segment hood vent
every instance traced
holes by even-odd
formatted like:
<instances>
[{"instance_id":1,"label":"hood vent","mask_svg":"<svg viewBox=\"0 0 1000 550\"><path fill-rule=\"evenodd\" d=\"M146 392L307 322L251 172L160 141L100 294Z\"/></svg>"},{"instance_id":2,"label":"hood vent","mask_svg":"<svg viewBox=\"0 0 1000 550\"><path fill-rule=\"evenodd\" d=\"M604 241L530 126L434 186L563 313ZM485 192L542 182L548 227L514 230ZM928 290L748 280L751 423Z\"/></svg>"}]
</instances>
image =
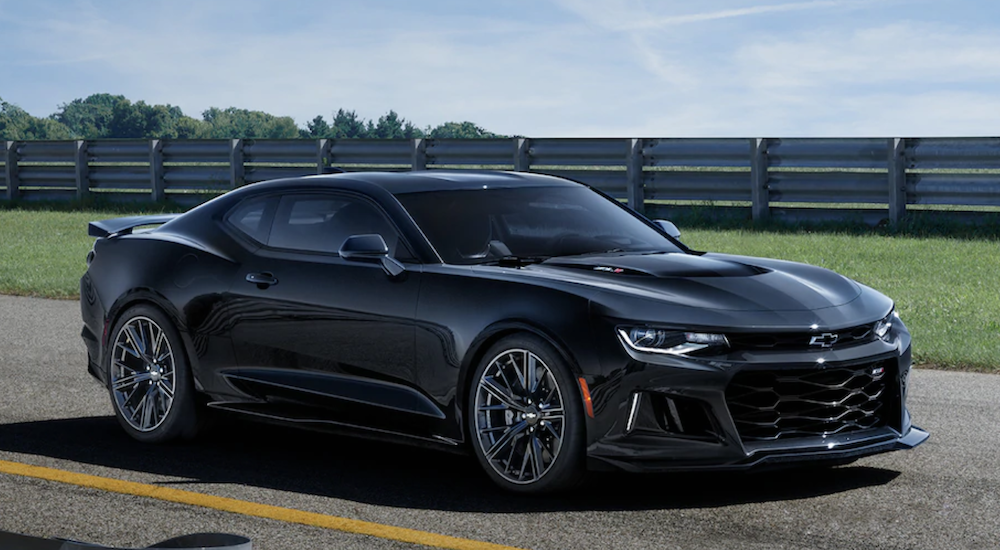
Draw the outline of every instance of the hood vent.
<instances>
[{"instance_id":1,"label":"hood vent","mask_svg":"<svg viewBox=\"0 0 1000 550\"><path fill-rule=\"evenodd\" d=\"M547 261L542 265L582 270L613 275L629 276L678 277L692 278L707 277L745 277L770 272L766 269L729 260L709 258L681 253L657 253L655 254L635 254L591 256L576 258L554 258Z\"/></svg>"}]
</instances>

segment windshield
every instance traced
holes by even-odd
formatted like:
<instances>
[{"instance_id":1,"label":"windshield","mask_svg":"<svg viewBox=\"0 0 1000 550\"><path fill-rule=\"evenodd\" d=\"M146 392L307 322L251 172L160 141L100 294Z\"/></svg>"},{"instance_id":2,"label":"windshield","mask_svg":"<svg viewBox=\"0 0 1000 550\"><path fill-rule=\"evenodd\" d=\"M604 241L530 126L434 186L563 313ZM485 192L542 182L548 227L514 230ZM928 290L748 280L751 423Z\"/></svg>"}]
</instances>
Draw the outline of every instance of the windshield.
<instances>
[{"instance_id":1,"label":"windshield","mask_svg":"<svg viewBox=\"0 0 1000 550\"><path fill-rule=\"evenodd\" d=\"M648 253L681 251L670 240L614 202L584 187L525 187L514 188L434 191L401 194L397 196L446 263L459 264L489 263L507 257L543 260L550 257L601 253L631 252Z\"/></svg>"}]
</instances>

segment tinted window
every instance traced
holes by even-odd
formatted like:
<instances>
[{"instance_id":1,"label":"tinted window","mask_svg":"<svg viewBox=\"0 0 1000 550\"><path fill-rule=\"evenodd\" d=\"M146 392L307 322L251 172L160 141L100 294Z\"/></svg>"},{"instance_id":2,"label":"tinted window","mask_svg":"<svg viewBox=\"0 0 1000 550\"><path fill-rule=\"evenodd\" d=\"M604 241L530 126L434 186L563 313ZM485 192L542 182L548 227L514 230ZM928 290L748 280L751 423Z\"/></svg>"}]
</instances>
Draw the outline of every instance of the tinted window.
<instances>
[{"instance_id":1,"label":"tinted window","mask_svg":"<svg viewBox=\"0 0 1000 550\"><path fill-rule=\"evenodd\" d=\"M275 215L267 244L272 247L317 252L336 253L348 236L362 234L380 234L389 246L390 254L395 256L399 240L396 232L380 211L372 205L359 199L326 195L290 195L282 198Z\"/></svg>"},{"instance_id":2,"label":"tinted window","mask_svg":"<svg viewBox=\"0 0 1000 550\"><path fill-rule=\"evenodd\" d=\"M405 193L397 196L445 261L449 263L466 264L492 261L505 255L525 257L550 257L618 251L627 252L678 252L679 248L660 233L612 201L584 187L486 189Z\"/></svg>"},{"instance_id":3,"label":"tinted window","mask_svg":"<svg viewBox=\"0 0 1000 550\"><path fill-rule=\"evenodd\" d=\"M276 197L261 197L241 202L227 217L227 221L238 230L259 243L266 242L270 221L277 199Z\"/></svg>"}]
</instances>

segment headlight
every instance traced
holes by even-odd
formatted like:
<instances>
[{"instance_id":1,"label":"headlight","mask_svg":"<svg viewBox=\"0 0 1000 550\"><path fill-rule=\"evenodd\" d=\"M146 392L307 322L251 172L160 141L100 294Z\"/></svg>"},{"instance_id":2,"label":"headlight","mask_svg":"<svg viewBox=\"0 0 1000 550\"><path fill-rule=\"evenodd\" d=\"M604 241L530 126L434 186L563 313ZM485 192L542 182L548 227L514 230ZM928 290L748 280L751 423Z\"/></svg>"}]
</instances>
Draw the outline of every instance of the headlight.
<instances>
[{"instance_id":1,"label":"headlight","mask_svg":"<svg viewBox=\"0 0 1000 550\"><path fill-rule=\"evenodd\" d=\"M729 346L725 335L719 334L675 331L645 327L623 327L618 329L618 333L624 344L634 350L647 353L683 355L715 346Z\"/></svg>"},{"instance_id":2,"label":"headlight","mask_svg":"<svg viewBox=\"0 0 1000 550\"><path fill-rule=\"evenodd\" d=\"M887 316L875 324L874 333L880 339L885 340L891 330L893 321L899 318L898 312L893 308Z\"/></svg>"}]
</instances>

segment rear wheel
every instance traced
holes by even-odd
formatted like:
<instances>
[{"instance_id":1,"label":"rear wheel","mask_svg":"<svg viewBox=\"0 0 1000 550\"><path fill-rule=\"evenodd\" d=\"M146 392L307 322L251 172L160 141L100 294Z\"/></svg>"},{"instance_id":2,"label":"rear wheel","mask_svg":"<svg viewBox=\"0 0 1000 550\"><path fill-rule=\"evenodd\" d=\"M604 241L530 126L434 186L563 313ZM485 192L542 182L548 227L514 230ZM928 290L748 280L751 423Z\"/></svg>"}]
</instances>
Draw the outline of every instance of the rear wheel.
<instances>
[{"instance_id":1,"label":"rear wheel","mask_svg":"<svg viewBox=\"0 0 1000 550\"><path fill-rule=\"evenodd\" d=\"M179 335L171 322L160 310L148 305L139 305L126 310L115 326L107 363L109 392L117 419L126 432L135 439L146 442L160 442L193 437L197 434L198 422L192 378Z\"/></svg>"},{"instance_id":2,"label":"rear wheel","mask_svg":"<svg viewBox=\"0 0 1000 550\"><path fill-rule=\"evenodd\" d=\"M476 371L469 406L469 427L473 448L480 463L491 479L503 488L516 492L533 493L551 492L567 489L578 483L584 472L584 418L578 388L567 366L557 352L543 340L531 335L517 335L505 338L490 348Z\"/></svg>"}]
</instances>

